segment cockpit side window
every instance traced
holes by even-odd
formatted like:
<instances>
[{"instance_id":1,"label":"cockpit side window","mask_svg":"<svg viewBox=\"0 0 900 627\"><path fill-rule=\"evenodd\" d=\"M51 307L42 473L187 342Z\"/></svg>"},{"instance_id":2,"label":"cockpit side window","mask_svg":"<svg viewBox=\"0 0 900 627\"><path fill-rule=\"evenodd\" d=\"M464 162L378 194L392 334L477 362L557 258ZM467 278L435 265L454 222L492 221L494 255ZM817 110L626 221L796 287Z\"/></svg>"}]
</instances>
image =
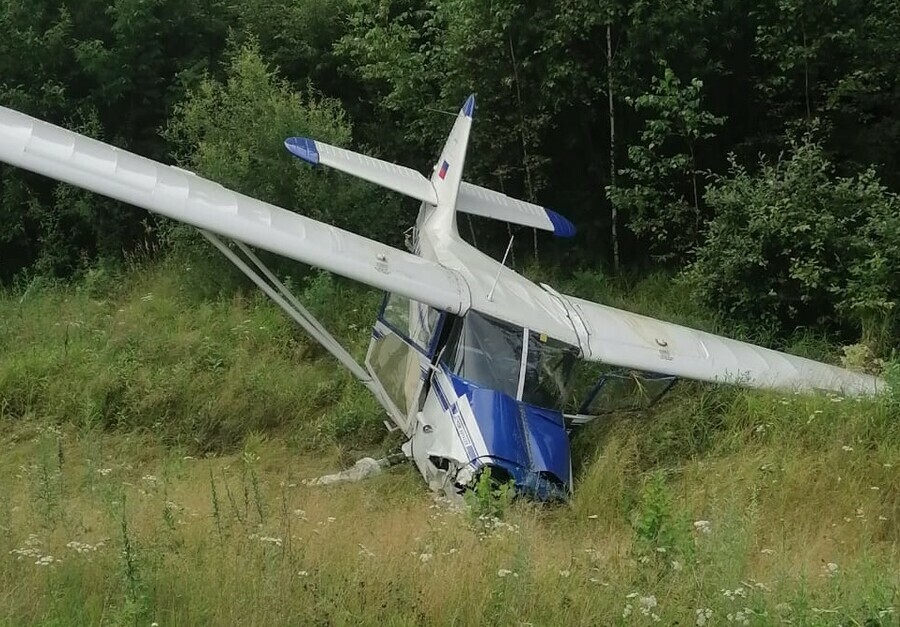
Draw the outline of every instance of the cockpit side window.
<instances>
[{"instance_id":1,"label":"cockpit side window","mask_svg":"<svg viewBox=\"0 0 900 627\"><path fill-rule=\"evenodd\" d=\"M443 317L442 313L428 306L399 295L388 293L385 297L379 318L393 330L425 354L431 355L436 344L437 336Z\"/></svg>"},{"instance_id":2,"label":"cockpit side window","mask_svg":"<svg viewBox=\"0 0 900 627\"><path fill-rule=\"evenodd\" d=\"M532 331L529 335L528 350L522 399L524 402L544 408L560 410L566 401L578 355L577 348Z\"/></svg>"}]
</instances>

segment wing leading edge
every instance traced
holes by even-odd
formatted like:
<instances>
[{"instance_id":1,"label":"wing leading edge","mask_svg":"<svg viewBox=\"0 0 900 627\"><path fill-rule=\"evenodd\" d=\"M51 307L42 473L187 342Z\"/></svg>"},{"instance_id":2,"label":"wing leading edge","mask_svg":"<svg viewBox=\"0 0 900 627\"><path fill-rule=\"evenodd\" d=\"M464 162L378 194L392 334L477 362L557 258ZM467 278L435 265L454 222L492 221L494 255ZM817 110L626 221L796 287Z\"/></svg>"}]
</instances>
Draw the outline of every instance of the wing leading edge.
<instances>
[{"instance_id":1,"label":"wing leading edge","mask_svg":"<svg viewBox=\"0 0 900 627\"><path fill-rule=\"evenodd\" d=\"M395 292L446 311L461 313L470 307L468 287L457 273L436 263L238 193L189 172L150 160L0 106L0 161L101 194L301 262L320 267L383 290Z\"/></svg>"},{"instance_id":2,"label":"wing leading edge","mask_svg":"<svg viewBox=\"0 0 900 627\"><path fill-rule=\"evenodd\" d=\"M755 388L800 391L826 390L854 395L872 395L882 390L884 385L880 379L818 362L606 306L570 296L560 295L576 325L586 359L623 367L702 381L733 383Z\"/></svg>"}]
</instances>

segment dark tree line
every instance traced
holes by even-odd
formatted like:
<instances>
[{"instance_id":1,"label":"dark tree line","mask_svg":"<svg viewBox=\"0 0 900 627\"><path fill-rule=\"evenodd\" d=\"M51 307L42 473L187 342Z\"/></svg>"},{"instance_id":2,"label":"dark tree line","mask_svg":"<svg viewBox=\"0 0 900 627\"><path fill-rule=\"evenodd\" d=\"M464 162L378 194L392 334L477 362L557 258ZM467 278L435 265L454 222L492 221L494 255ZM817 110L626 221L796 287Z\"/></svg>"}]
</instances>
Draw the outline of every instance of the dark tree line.
<instances>
[{"instance_id":1,"label":"dark tree line","mask_svg":"<svg viewBox=\"0 0 900 627\"><path fill-rule=\"evenodd\" d=\"M561 243L515 227L485 223L472 230L482 247L500 249L515 230L519 259L640 270L659 263L684 273L699 296L732 317L785 323L834 322L846 326L887 326L900 289L895 257L900 227L895 228L900 166L900 4L892 0L562 0L555 2L496 0L206 0L188 3L171 0L28 0L0 0L0 103L158 159L175 160L246 191L359 232L390 240L410 224L413 206L329 175L311 175L280 152L281 134L304 132L426 169L437 155L455 112L470 91L478 94L477 124L467 166L469 179L561 210L581 228L574 242ZM145 214L2 166L0 173L0 281L35 273L65 276L168 232Z\"/></svg>"}]
</instances>

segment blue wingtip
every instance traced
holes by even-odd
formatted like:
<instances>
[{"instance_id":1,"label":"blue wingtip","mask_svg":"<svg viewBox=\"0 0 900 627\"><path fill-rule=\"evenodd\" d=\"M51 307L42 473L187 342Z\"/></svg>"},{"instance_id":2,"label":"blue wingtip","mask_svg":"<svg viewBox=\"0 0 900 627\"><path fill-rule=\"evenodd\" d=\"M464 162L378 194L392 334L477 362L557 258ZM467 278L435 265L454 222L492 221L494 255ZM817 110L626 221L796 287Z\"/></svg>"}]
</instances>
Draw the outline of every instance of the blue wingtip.
<instances>
[{"instance_id":1,"label":"blue wingtip","mask_svg":"<svg viewBox=\"0 0 900 627\"><path fill-rule=\"evenodd\" d=\"M284 144L287 150L297 157L313 165L319 165L319 154L314 140L302 137L292 137L285 140Z\"/></svg>"},{"instance_id":2,"label":"blue wingtip","mask_svg":"<svg viewBox=\"0 0 900 627\"><path fill-rule=\"evenodd\" d=\"M464 104L462 110L463 114L467 117L472 118L474 113L475 103L475 94L471 94L467 99Z\"/></svg>"},{"instance_id":3,"label":"blue wingtip","mask_svg":"<svg viewBox=\"0 0 900 627\"><path fill-rule=\"evenodd\" d=\"M545 208L545 210L553 226L553 234L558 237L569 238L573 237L576 233L576 229L573 223L555 211Z\"/></svg>"}]
</instances>

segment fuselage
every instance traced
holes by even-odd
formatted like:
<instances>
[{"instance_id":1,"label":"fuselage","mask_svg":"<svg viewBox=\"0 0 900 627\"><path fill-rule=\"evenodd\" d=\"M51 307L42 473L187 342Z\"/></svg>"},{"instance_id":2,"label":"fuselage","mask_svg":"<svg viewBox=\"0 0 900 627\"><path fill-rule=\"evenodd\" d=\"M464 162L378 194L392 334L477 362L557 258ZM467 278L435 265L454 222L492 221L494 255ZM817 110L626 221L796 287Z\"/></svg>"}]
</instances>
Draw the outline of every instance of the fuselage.
<instances>
[{"instance_id":1,"label":"fuselage","mask_svg":"<svg viewBox=\"0 0 900 627\"><path fill-rule=\"evenodd\" d=\"M542 300L555 315L535 321L534 328L510 322L508 313L501 318L496 312L472 309L461 315L444 314L410 301L408 319L409 351L400 372L406 373L404 392L394 407L407 418L401 425L410 439L405 448L432 487L451 491L468 486L484 468L490 468L493 480L513 480L519 492L540 500L566 498L572 483L569 443L562 407L573 366L578 357L577 338L567 319L565 309L552 295L459 238L453 208L422 204L413 240L414 253L458 272L471 291L495 289L498 311L509 311L511 299ZM391 320L402 307L388 299L379 319L370 354L377 363L387 363L386 352L397 356L404 351L400 343L385 338L404 322ZM390 341L394 342L393 350L378 347ZM393 358L394 373L402 359ZM392 385L395 397L400 385Z\"/></svg>"}]
</instances>

